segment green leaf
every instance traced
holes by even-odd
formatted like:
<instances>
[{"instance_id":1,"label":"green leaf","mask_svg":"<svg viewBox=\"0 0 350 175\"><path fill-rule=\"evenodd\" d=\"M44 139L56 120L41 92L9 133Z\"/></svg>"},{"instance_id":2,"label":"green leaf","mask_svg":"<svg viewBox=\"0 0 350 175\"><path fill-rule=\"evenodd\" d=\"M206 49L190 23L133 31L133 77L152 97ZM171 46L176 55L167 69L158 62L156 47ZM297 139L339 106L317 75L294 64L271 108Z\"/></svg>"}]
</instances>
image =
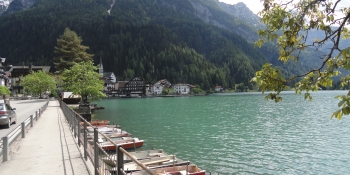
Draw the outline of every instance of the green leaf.
<instances>
[{"instance_id":1,"label":"green leaf","mask_svg":"<svg viewBox=\"0 0 350 175\"><path fill-rule=\"evenodd\" d=\"M346 101L341 101L338 103L338 107L341 107L345 102Z\"/></svg>"},{"instance_id":2,"label":"green leaf","mask_svg":"<svg viewBox=\"0 0 350 175\"><path fill-rule=\"evenodd\" d=\"M350 112L350 107L348 106L343 108L342 109L342 113L346 115L348 115Z\"/></svg>"}]
</instances>

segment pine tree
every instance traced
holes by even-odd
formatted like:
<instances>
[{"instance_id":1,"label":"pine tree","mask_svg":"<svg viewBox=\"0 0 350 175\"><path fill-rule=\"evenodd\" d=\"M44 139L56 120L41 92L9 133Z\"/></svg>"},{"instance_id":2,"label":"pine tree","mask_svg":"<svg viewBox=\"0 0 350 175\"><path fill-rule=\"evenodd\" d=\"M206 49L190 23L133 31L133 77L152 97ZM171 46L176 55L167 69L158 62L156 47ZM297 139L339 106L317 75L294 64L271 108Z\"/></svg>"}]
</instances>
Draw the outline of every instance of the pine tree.
<instances>
[{"instance_id":1,"label":"pine tree","mask_svg":"<svg viewBox=\"0 0 350 175\"><path fill-rule=\"evenodd\" d=\"M73 31L72 31L68 28L66 28L63 35L60 36L57 40L57 47L56 45L54 52L59 56L55 58L54 57L54 62L56 70L61 71L65 70L70 68L76 63L91 61L92 61L93 54L89 54L85 51L90 48L87 46L81 45L82 39Z\"/></svg>"}]
</instances>

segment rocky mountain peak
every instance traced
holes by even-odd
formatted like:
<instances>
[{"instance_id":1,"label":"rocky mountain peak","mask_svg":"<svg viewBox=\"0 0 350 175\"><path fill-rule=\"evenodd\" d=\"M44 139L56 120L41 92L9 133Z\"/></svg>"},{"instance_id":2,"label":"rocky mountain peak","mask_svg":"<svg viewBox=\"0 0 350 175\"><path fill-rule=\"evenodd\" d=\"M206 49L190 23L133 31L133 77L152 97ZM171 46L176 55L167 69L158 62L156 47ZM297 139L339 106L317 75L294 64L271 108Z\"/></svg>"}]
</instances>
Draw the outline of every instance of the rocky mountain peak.
<instances>
[{"instance_id":1,"label":"rocky mountain peak","mask_svg":"<svg viewBox=\"0 0 350 175\"><path fill-rule=\"evenodd\" d=\"M0 13L1 15L12 14L19 11L25 10L31 7L32 7L36 0L0 0L0 5L1 3L1 1L6 1L8 2L5 10L1 12L1 10L0 9ZM1 4L0 7L1 8Z\"/></svg>"},{"instance_id":2,"label":"rocky mountain peak","mask_svg":"<svg viewBox=\"0 0 350 175\"><path fill-rule=\"evenodd\" d=\"M5 11L6 11L9 5L12 1L13 0L0 0L0 14L1 14Z\"/></svg>"},{"instance_id":3,"label":"rocky mountain peak","mask_svg":"<svg viewBox=\"0 0 350 175\"><path fill-rule=\"evenodd\" d=\"M226 12L248 23L253 25L258 28L262 27L262 25L260 22L260 17L255 14L242 2L232 5L221 2L219 2L220 7Z\"/></svg>"}]
</instances>

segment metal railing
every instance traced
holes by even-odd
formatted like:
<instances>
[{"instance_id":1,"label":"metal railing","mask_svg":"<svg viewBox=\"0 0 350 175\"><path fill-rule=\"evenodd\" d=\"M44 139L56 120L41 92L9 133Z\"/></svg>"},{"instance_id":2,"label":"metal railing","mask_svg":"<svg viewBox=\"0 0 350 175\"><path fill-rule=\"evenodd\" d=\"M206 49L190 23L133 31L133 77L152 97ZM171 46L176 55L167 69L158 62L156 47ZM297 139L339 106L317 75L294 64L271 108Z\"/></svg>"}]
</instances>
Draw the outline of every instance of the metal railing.
<instances>
[{"instance_id":1,"label":"metal railing","mask_svg":"<svg viewBox=\"0 0 350 175\"><path fill-rule=\"evenodd\" d=\"M149 174L154 174L143 164L136 159L131 155L121 146L117 144L106 135L99 131L97 127L92 125L86 120L78 113L65 104L62 100L59 100L60 106L72 132L74 137L78 139L78 147L83 146L83 153L85 161L89 160L93 163L94 171L94 175L122 175L127 174L125 171L123 166L124 162L124 154L127 156L141 168ZM102 142L98 142L101 138L109 142L109 145L114 145L116 149L115 148L114 154L116 151L117 159L109 153L113 153L104 147ZM105 161L112 162L112 164L107 164Z\"/></svg>"},{"instance_id":2,"label":"metal railing","mask_svg":"<svg viewBox=\"0 0 350 175\"><path fill-rule=\"evenodd\" d=\"M1 141L0 142L0 157L2 157L2 159L0 159L0 163L1 161L3 162L8 161L9 157L9 153L11 148L14 144L14 143L22 138L25 138L25 135L26 131L34 126L34 122L37 122L43 112L44 111L45 111L48 105L49 101L47 101L44 105L23 121L20 125L13 129L10 133L3 137Z\"/></svg>"}]
</instances>

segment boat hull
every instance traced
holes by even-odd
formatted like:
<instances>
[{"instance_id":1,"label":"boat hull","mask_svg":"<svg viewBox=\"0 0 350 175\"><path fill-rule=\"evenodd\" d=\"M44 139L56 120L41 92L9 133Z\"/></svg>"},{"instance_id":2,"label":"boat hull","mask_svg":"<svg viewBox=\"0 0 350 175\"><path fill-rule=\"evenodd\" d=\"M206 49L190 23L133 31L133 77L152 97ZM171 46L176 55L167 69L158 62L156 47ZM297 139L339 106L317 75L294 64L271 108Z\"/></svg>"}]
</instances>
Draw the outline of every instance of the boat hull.
<instances>
[{"instance_id":1,"label":"boat hull","mask_svg":"<svg viewBox=\"0 0 350 175\"><path fill-rule=\"evenodd\" d=\"M143 141L140 141L136 142L131 142L118 144L116 145L120 145L125 149L132 149L142 147L144 142ZM111 145L103 145L101 146L103 150L104 149L106 151L116 151L116 146L113 144L109 144Z\"/></svg>"}]
</instances>

